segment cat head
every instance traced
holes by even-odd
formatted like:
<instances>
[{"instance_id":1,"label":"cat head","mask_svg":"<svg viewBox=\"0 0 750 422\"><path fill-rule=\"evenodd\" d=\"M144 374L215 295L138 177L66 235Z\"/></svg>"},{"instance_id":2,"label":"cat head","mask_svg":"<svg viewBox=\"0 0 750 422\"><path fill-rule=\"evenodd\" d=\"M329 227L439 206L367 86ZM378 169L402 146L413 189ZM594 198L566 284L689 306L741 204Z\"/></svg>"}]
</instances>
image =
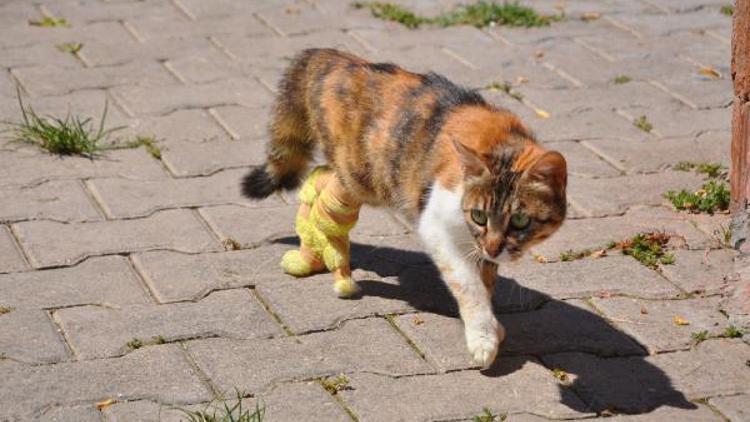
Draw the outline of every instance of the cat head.
<instances>
[{"instance_id":1,"label":"cat head","mask_svg":"<svg viewBox=\"0 0 750 422\"><path fill-rule=\"evenodd\" d=\"M531 247L552 235L562 225L566 212L567 165L564 157L558 152L544 150L531 140L526 139L512 144L499 145L486 152L479 152L454 140L464 175L462 207L467 224L476 241L483 258L496 262L503 253L515 260Z\"/></svg>"}]
</instances>

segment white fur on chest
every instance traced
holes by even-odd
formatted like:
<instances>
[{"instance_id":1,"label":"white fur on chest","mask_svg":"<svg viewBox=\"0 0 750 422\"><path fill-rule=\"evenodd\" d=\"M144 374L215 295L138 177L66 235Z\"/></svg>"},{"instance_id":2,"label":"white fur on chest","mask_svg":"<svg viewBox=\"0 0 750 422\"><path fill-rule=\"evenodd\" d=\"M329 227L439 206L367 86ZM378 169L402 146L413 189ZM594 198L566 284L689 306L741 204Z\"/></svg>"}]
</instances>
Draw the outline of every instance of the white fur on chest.
<instances>
[{"instance_id":1,"label":"white fur on chest","mask_svg":"<svg viewBox=\"0 0 750 422\"><path fill-rule=\"evenodd\" d=\"M462 190L458 188L455 192L443 188L438 184L434 184L427 202L425 209L420 217L418 230L426 246L437 258L452 261L464 258L475 245L475 241L472 236L467 225L462 208Z\"/></svg>"}]
</instances>

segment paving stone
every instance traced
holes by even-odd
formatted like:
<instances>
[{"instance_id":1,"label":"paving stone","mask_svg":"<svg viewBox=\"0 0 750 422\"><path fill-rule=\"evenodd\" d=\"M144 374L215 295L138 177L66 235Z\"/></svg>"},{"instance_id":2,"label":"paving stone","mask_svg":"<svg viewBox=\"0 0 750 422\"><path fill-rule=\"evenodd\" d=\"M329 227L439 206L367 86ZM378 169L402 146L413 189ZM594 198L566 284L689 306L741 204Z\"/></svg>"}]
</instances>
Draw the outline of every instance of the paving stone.
<instances>
[{"instance_id":1,"label":"paving stone","mask_svg":"<svg viewBox=\"0 0 750 422\"><path fill-rule=\"evenodd\" d=\"M175 20L185 19L174 6L167 2L159 1L146 3L120 2L100 2L96 0L83 0L71 2L51 2L45 3L45 7L55 16L64 16L74 26L85 23L105 21L119 21L146 16L156 16L164 18L169 17Z\"/></svg>"},{"instance_id":2,"label":"paving stone","mask_svg":"<svg viewBox=\"0 0 750 422\"><path fill-rule=\"evenodd\" d=\"M240 105L248 107L257 107L261 105L269 105L271 101L271 96L259 83L247 78L239 78L192 86L178 85L167 85L161 86L157 89L139 86L115 87L112 91L117 97L121 99L131 114L152 114L161 115L185 108L205 108L223 105Z\"/></svg>"},{"instance_id":3,"label":"paving stone","mask_svg":"<svg viewBox=\"0 0 750 422\"><path fill-rule=\"evenodd\" d=\"M143 148L112 151L108 151L101 157L92 160L84 157L60 157L26 148L18 150L11 151L3 150L0 154L0 186L23 186L36 185L48 180L63 179L72 179L98 177L120 177L132 180L144 180L165 178L167 174L157 161L151 158ZM44 168L44 172L39 172L40 168Z\"/></svg>"},{"instance_id":4,"label":"paving stone","mask_svg":"<svg viewBox=\"0 0 750 422\"><path fill-rule=\"evenodd\" d=\"M730 25L730 23L726 17L718 13L704 9L700 9L690 13L672 14L642 14L636 15L624 14L616 17L617 21L631 28L641 34L654 36L667 35L681 31L697 31Z\"/></svg>"},{"instance_id":5,"label":"paving stone","mask_svg":"<svg viewBox=\"0 0 750 422\"><path fill-rule=\"evenodd\" d=\"M602 318L586 307L583 301L573 300L571 301L551 301L538 310L530 312L503 314L498 315L498 319L506 329L506 337L501 346L501 354L499 360L511 359L513 355L536 355L566 351L584 351L608 356L619 355L639 355L645 352L629 337L611 326ZM463 323L457 318L437 314L419 313L398 316L395 320L400 329L407 335L426 356L429 361L443 371L449 371L476 368L466 349Z\"/></svg>"},{"instance_id":6,"label":"paving stone","mask_svg":"<svg viewBox=\"0 0 750 422\"><path fill-rule=\"evenodd\" d=\"M711 237L716 243L725 247L728 247L731 239L728 239L728 234L731 223L731 215L727 213L703 214L685 213L686 219L697 228Z\"/></svg>"},{"instance_id":7,"label":"paving stone","mask_svg":"<svg viewBox=\"0 0 750 422\"><path fill-rule=\"evenodd\" d=\"M135 338L146 344L175 341L192 338L217 337L239 339L261 338L282 334L281 330L247 289L216 292L197 302L176 303L164 305L134 305L117 309L91 306L62 309L55 312L55 317L59 322L77 356L84 359L89 359L120 356L132 350L127 344Z\"/></svg>"},{"instance_id":8,"label":"paving stone","mask_svg":"<svg viewBox=\"0 0 750 422\"><path fill-rule=\"evenodd\" d=\"M229 16L246 13L250 13L255 11L275 4L278 5L278 0L260 0L250 3L242 4L238 3L233 0L215 0L210 5L201 0L179 0L180 9L185 11L191 16L198 20Z\"/></svg>"},{"instance_id":9,"label":"paving stone","mask_svg":"<svg viewBox=\"0 0 750 422\"><path fill-rule=\"evenodd\" d=\"M133 38L128 42L111 43L106 40L88 42L78 55L89 67L121 65L128 62L149 60L162 61L193 55L201 55L207 50L216 49L206 37L194 37L187 35L183 38L174 38L159 40L153 40L147 43L139 43Z\"/></svg>"},{"instance_id":10,"label":"paving stone","mask_svg":"<svg viewBox=\"0 0 750 422\"><path fill-rule=\"evenodd\" d=\"M546 365L563 369L572 375L571 386L594 410L609 408L630 413L640 413L664 405L691 410L695 405L686 401L722 394L734 394L748 390L750 383L750 369L744 364L750 355L750 348L742 342L721 339L705 341L692 350L639 358L632 357L620 358L602 358L581 353L566 353L546 356L542 358Z\"/></svg>"},{"instance_id":11,"label":"paving stone","mask_svg":"<svg viewBox=\"0 0 750 422\"><path fill-rule=\"evenodd\" d=\"M647 139L653 143L652 136L636 128L632 123L613 112L608 110L583 110L567 114L557 114L553 112L549 118L543 119L537 116L533 119L526 121L531 125L539 139L544 142L555 141L576 141L609 137L624 141Z\"/></svg>"},{"instance_id":12,"label":"paving stone","mask_svg":"<svg viewBox=\"0 0 750 422\"><path fill-rule=\"evenodd\" d=\"M318 420L333 421L351 421L344 410L323 389L317 382L306 382L280 385L260 394L258 400L250 398L242 401L243 409L255 410L257 404L259 408L263 409L264 421ZM182 422L186 414L169 406L150 401L141 400L124 403L117 403L103 411L110 422L127 422L135 420L146 422ZM210 415L217 405L223 406L219 403L184 406L193 411L208 409ZM230 408L237 402L229 399L228 403Z\"/></svg>"},{"instance_id":13,"label":"paving stone","mask_svg":"<svg viewBox=\"0 0 750 422\"><path fill-rule=\"evenodd\" d=\"M26 269L25 261L21 253L18 249L8 228L4 225L0 225L0 273L20 271Z\"/></svg>"},{"instance_id":14,"label":"paving stone","mask_svg":"<svg viewBox=\"0 0 750 422\"><path fill-rule=\"evenodd\" d=\"M681 242L676 242L677 246L684 246L683 242L691 249L700 249L715 244L707 236L685 221L680 214L661 208L637 208L633 207L622 216L571 220L566 220L558 231L546 241L532 248L532 253L541 255L549 260L557 260L560 254L567 250L594 249L606 246L609 242L623 240L643 232L658 231L676 235Z\"/></svg>"},{"instance_id":15,"label":"paving stone","mask_svg":"<svg viewBox=\"0 0 750 422\"><path fill-rule=\"evenodd\" d=\"M348 15L346 20L342 20L339 16L322 13L311 5L298 2L286 7L280 6L270 7L257 13L258 18L280 35L285 36L303 35L311 32L334 29L374 28L381 28L385 25L379 20L368 17L361 17L357 14Z\"/></svg>"},{"instance_id":16,"label":"paving stone","mask_svg":"<svg viewBox=\"0 0 750 422\"><path fill-rule=\"evenodd\" d=\"M219 120L223 122L230 130L233 134L233 138L240 139L260 139L266 137L268 133L267 128L269 120L269 116L266 110L241 107L237 106L222 106L213 109Z\"/></svg>"},{"instance_id":17,"label":"paving stone","mask_svg":"<svg viewBox=\"0 0 750 422\"><path fill-rule=\"evenodd\" d=\"M56 66L47 66L27 67L13 70L13 74L20 80L24 87L34 95L45 96L66 94L75 90L88 89L101 89L124 85L139 85L154 88L175 82L174 77L161 65L154 61L128 63L122 66L89 68L79 69L73 68L61 69Z\"/></svg>"},{"instance_id":18,"label":"paving stone","mask_svg":"<svg viewBox=\"0 0 750 422\"><path fill-rule=\"evenodd\" d=\"M211 395L177 345L164 345L144 348L121 358L83 362L63 363L55 365L32 367L8 360L0 361L0 374L5 381L0 387L4 403L0 417L25 419L41 412L48 406L55 404L94 402L109 398L128 400L154 398L166 403L192 403L210 400Z\"/></svg>"},{"instance_id":19,"label":"paving stone","mask_svg":"<svg viewBox=\"0 0 750 422\"><path fill-rule=\"evenodd\" d=\"M691 191L697 191L705 182L703 176L692 172L664 171L659 173L595 179L578 177L569 177L567 192L568 200L584 211L585 215L592 217L601 217L611 215L621 215L631 207L638 205L667 205L669 201L663 197L667 191L677 191L684 189Z\"/></svg>"},{"instance_id":20,"label":"paving stone","mask_svg":"<svg viewBox=\"0 0 750 422\"><path fill-rule=\"evenodd\" d=\"M85 405L81 406L55 406L41 412L38 419L39 420L54 422L99 422L103 420L100 412L92 405Z\"/></svg>"},{"instance_id":21,"label":"paving stone","mask_svg":"<svg viewBox=\"0 0 750 422\"><path fill-rule=\"evenodd\" d=\"M31 187L0 187L0 221L9 222L24 220L45 219L68 222L96 221L101 219L93 203L86 195L82 184L77 181L51 181Z\"/></svg>"},{"instance_id":22,"label":"paving stone","mask_svg":"<svg viewBox=\"0 0 750 422\"><path fill-rule=\"evenodd\" d=\"M675 83L675 81L661 80L658 82L669 91L677 95L692 106L699 109L720 108L727 108L732 101L732 87L731 80L725 79L702 81L695 81Z\"/></svg>"},{"instance_id":23,"label":"paving stone","mask_svg":"<svg viewBox=\"0 0 750 422\"><path fill-rule=\"evenodd\" d=\"M678 250L673 252L676 258L675 265L662 266L661 271L665 277L689 293L712 294L725 291L730 280L734 280L736 276L733 267L733 258L739 254L732 249L719 249L717 250L694 251Z\"/></svg>"},{"instance_id":24,"label":"paving stone","mask_svg":"<svg viewBox=\"0 0 750 422\"><path fill-rule=\"evenodd\" d=\"M0 316L0 355L21 362L35 364L46 364L58 362L68 359L68 355L61 336L46 313L41 310L17 309Z\"/></svg>"},{"instance_id":25,"label":"paving stone","mask_svg":"<svg viewBox=\"0 0 750 422\"><path fill-rule=\"evenodd\" d=\"M201 176L209 175L225 169L261 165L265 160L265 140L242 140L238 141L219 141L196 143L183 143L179 145L167 145L162 151L162 160L171 173L178 177Z\"/></svg>"},{"instance_id":26,"label":"paving stone","mask_svg":"<svg viewBox=\"0 0 750 422\"><path fill-rule=\"evenodd\" d=\"M40 43L46 43L54 45L66 43L81 43L85 45L91 41L105 39L112 43L125 42L133 39L125 28L118 22L95 22L86 25L65 27L48 27L36 26L28 24L8 26L3 29L3 37L0 41L0 48L14 47L18 45L18 40L23 40L23 44L29 45ZM40 16L33 20L40 20Z\"/></svg>"},{"instance_id":27,"label":"paving stone","mask_svg":"<svg viewBox=\"0 0 750 422\"><path fill-rule=\"evenodd\" d=\"M616 415L609 419L609 421L618 422L658 422L666 420L670 420L690 422L719 422L723 420L722 418L705 406L697 405L696 409L684 409L669 407L661 407L648 413L639 415Z\"/></svg>"},{"instance_id":28,"label":"paving stone","mask_svg":"<svg viewBox=\"0 0 750 422\"><path fill-rule=\"evenodd\" d=\"M648 298L659 298L674 297L680 293L672 284L662 278L655 272L645 267L630 257L615 255L593 260L589 258L575 261L543 264L532 263L503 266L500 270L500 276L514 280L525 288L542 292L556 298L580 298L597 295L613 295L620 294Z\"/></svg>"},{"instance_id":29,"label":"paving stone","mask_svg":"<svg viewBox=\"0 0 750 422\"><path fill-rule=\"evenodd\" d=\"M200 143L218 141L227 140L229 136L206 110L200 109L186 109L177 111L161 116L144 116L131 120L123 131L123 137L149 136L155 138L163 154L173 148L178 149L182 147L187 143ZM208 149L205 144L201 148Z\"/></svg>"},{"instance_id":30,"label":"paving stone","mask_svg":"<svg viewBox=\"0 0 750 422\"><path fill-rule=\"evenodd\" d=\"M159 249L170 249L182 252L191 253L219 250L218 243L189 210L166 210L143 219L68 224L46 221L23 222L13 225L31 263L36 268L60 265L72 265L88 257L100 255Z\"/></svg>"},{"instance_id":31,"label":"paving stone","mask_svg":"<svg viewBox=\"0 0 750 422\"><path fill-rule=\"evenodd\" d=\"M239 341L220 339L196 340L187 343L188 352L213 383L225 392L235 388L251 393L262 390L272 383L295 379L308 379L325 375L366 371L393 375L422 374L432 372L431 368L410 348L404 340L385 320L378 319L348 321L338 330L280 339Z\"/></svg>"},{"instance_id":32,"label":"paving stone","mask_svg":"<svg viewBox=\"0 0 750 422\"><path fill-rule=\"evenodd\" d=\"M154 292L157 299L164 303L189 300L198 300L213 290L255 286L264 282L274 283L286 276L280 268L280 261L283 254L290 246L273 244L249 250L242 250L217 253L205 253L197 255L184 254L171 251L157 251L133 254L134 264Z\"/></svg>"},{"instance_id":33,"label":"paving stone","mask_svg":"<svg viewBox=\"0 0 750 422\"><path fill-rule=\"evenodd\" d=\"M156 211L166 209L228 204L236 204L254 208L277 207L285 205L276 197L256 202L243 198L240 193L240 181L249 170L243 169L220 171L212 176L186 179L169 179L158 181L131 181L124 179L95 179L89 182L90 188L102 205L105 212L109 218L128 218L146 216Z\"/></svg>"},{"instance_id":34,"label":"paving stone","mask_svg":"<svg viewBox=\"0 0 750 422\"><path fill-rule=\"evenodd\" d=\"M697 110L691 109L686 106L668 108L662 107L653 108L639 107L633 107L618 111L623 115L630 116L629 120L633 121L640 116L645 116L653 126L651 133L661 137L691 137L710 130L715 131L729 131L731 122L731 110L720 108L704 110Z\"/></svg>"},{"instance_id":35,"label":"paving stone","mask_svg":"<svg viewBox=\"0 0 750 422\"><path fill-rule=\"evenodd\" d=\"M705 331L711 336L719 336L728 325L726 317L719 312L719 297L694 299L651 301L639 299L619 297L617 298L592 298L593 304L605 314L607 318L641 343L653 354L662 352L688 349L694 345L693 334ZM688 321L689 325L676 325L673 320L676 316Z\"/></svg>"},{"instance_id":36,"label":"paving stone","mask_svg":"<svg viewBox=\"0 0 750 422\"><path fill-rule=\"evenodd\" d=\"M83 65L76 57L69 53L60 52L53 43L45 43L43 44L37 44L17 46L2 49L3 54L0 58L0 66L7 68L15 68L40 65L53 65L62 68L73 68L82 69Z\"/></svg>"},{"instance_id":37,"label":"paving stone","mask_svg":"<svg viewBox=\"0 0 750 422\"><path fill-rule=\"evenodd\" d=\"M732 422L747 420L750 418L750 406L747 404L750 403L747 395L735 395L737 396L719 397L710 398L709 402L712 406L718 409L721 413L729 418Z\"/></svg>"},{"instance_id":38,"label":"paving stone","mask_svg":"<svg viewBox=\"0 0 750 422\"><path fill-rule=\"evenodd\" d=\"M245 77L249 76L251 68L230 58L228 54L218 49L201 51L199 55L184 56L166 61L164 65L177 75L179 79L188 83L202 84L214 82L226 79Z\"/></svg>"},{"instance_id":39,"label":"paving stone","mask_svg":"<svg viewBox=\"0 0 750 422\"><path fill-rule=\"evenodd\" d=\"M93 304L112 306L147 303L148 299L144 291L124 258L117 256L92 258L74 267L7 274L0 274L0 295L3 299L1 304L20 308L54 308Z\"/></svg>"},{"instance_id":40,"label":"paving stone","mask_svg":"<svg viewBox=\"0 0 750 422\"><path fill-rule=\"evenodd\" d=\"M142 40L147 43L156 40L166 38L181 38L188 34L192 36L210 36L224 34L235 34L255 38L271 37L275 35L272 30L249 14L237 14L215 19L185 20L177 20L170 16L143 16L128 21Z\"/></svg>"},{"instance_id":41,"label":"paving stone","mask_svg":"<svg viewBox=\"0 0 750 422\"><path fill-rule=\"evenodd\" d=\"M486 407L494 413L516 413L529 411L552 418L573 418L587 416L585 405L572 393L558 384L548 369L544 368L536 359L528 357L509 357L500 361L500 365L489 373L481 373L477 371L459 371L446 374L398 378L394 379L383 375L363 374L352 375L350 384L352 388L338 393L352 409L359 420L366 421L378 420L405 421L452 420L480 415ZM510 394L497 394L500 390Z\"/></svg>"},{"instance_id":42,"label":"paving stone","mask_svg":"<svg viewBox=\"0 0 750 422\"><path fill-rule=\"evenodd\" d=\"M544 147L560 152L564 156L567 164L568 174L573 176L590 177L608 177L620 175L620 171L596 155L590 150L577 142L545 142Z\"/></svg>"},{"instance_id":43,"label":"paving stone","mask_svg":"<svg viewBox=\"0 0 750 422\"><path fill-rule=\"evenodd\" d=\"M725 132L710 132L699 136L695 139L680 138L672 139L661 139L656 142L647 140L630 140L606 138L582 141L584 145L591 149L614 165L619 167L628 173L652 172L665 169L682 161L688 161L697 163L712 162L728 164L727 153L731 137Z\"/></svg>"}]
</instances>

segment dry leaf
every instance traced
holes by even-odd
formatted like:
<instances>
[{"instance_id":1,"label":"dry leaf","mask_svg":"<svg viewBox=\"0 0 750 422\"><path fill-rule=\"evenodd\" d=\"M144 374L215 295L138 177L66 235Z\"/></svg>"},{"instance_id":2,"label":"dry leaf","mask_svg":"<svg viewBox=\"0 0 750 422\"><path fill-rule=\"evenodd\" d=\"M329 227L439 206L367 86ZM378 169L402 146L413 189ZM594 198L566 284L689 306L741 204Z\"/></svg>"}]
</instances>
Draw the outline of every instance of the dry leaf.
<instances>
[{"instance_id":1,"label":"dry leaf","mask_svg":"<svg viewBox=\"0 0 750 422\"><path fill-rule=\"evenodd\" d=\"M539 108L535 108L534 110L538 117L543 118L545 119L550 117L550 115L548 112L544 110Z\"/></svg>"},{"instance_id":2,"label":"dry leaf","mask_svg":"<svg viewBox=\"0 0 750 422\"><path fill-rule=\"evenodd\" d=\"M673 323L676 325L681 326L685 326L690 324L691 323L687 320L679 316L674 316L673 319Z\"/></svg>"},{"instance_id":3,"label":"dry leaf","mask_svg":"<svg viewBox=\"0 0 750 422\"><path fill-rule=\"evenodd\" d=\"M643 306L641 306L640 311L641 314L648 314L648 310Z\"/></svg>"},{"instance_id":4,"label":"dry leaf","mask_svg":"<svg viewBox=\"0 0 750 422\"><path fill-rule=\"evenodd\" d=\"M538 50L534 52L534 56L537 58L543 58L545 54L546 53L542 50Z\"/></svg>"},{"instance_id":5,"label":"dry leaf","mask_svg":"<svg viewBox=\"0 0 750 422\"><path fill-rule=\"evenodd\" d=\"M547 258L545 256L538 254L533 255L533 256L536 261L540 263L547 263L549 262Z\"/></svg>"},{"instance_id":6,"label":"dry leaf","mask_svg":"<svg viewBox=\"0 0 750 422\"><path fill-rule=\"evenodd\" d=\"M425 322L422 318L418 316L414 316L412 319L412 324L416 326L419 325L423 324Z\"/></svg>"},{"instance_id":7,"label":"dry leaf","mask_svg":"<svg viewBox=\"0 0 750 422\"><path fill-rule=\"evenodd\" d=\"M111 399L106 399L95 403L95 407L99 410L102 410L118 402L114 399L109 398Z\"/></svg>"},{"instance_id":8,"label":"dry leaf","mask_svg":"<svg viewBox=\"0 0 750 422\"><path fill-rule=\"evenodd\" d=\"M610 291L606 290L602 290L596 293L596 295L597 297L602 298L608 298L612 297L612 293Z\"/></svg>"},{"instance_id":9,"label":"dry leaf","mask_svg":"<svg viewBox=\"0 0 750 422\"><path fill-rule=\"evenodd\" d=\"M553 374L554 377L561 381L567 381L568 379L568 374L565 370L558 368L556 368L552 370Z\"/></svg>"},{"instance_id":10,"label":"dry leaf","mask_svg":"<svg viewBox=\"0 0 750 422\"><path fill-rule=\"evenodd\" d=\"M605 249L600 249L591 253L590 256L592 258L600 258L606 256L607 256L607 250Z\"/></svg>"},{"instance_id":11,"label":"dry leaf","mask_svg":"<svg viewBox=\"0 0 750 422\"><path fill-rule=\"evenodd\" d=\"M599 19L601 16L601 14L597 12L586 12L582 14L581 19L584 21L590 21Z\"/></svg>"},{"instance_id":12,"label":"dry leaf","mask_svg":"<svg viewBox=\"0 0 750 422\"><path fill-rule=\"evenodd\" d=\"M518 85L526 83L529 81L528 78L527 78L523 76L518 76L516 79L516 85Z\"/></svg>"},{"instance_id":13,"label":"dry leaf","mask_svg":"<svg viewBox=\"0 0 750 422\"><path fill-rule=\"evenodd\" d=\"M720 73L715 69L711 67L702 67L699 71L700 74L717 79L721 78L722 77Z\"/></svg>"}]
</instances>

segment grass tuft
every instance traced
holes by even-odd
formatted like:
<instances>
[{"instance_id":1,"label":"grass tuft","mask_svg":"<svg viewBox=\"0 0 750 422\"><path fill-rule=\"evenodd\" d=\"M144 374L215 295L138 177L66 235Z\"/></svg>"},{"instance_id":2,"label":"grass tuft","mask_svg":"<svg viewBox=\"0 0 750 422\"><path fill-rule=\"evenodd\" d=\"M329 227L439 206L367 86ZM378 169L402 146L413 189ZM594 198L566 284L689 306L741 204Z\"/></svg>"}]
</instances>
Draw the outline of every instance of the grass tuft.
<instances>
[{"instance_id":1,"label":"grass tuft","mask_svg":"<svg viewBox=\"0 0 750 422\"><path fill-rule=\"evenodd\" d=\"M11 312L15 309L12 307L4 306L0 306L0 315L3 315Z\"/></svg>"},{"instance_id":2,"label":"grass tuft","mask_svg":"<svg viewBox=\"0 0 750 422\"><path fill-rule=\"evenodd\" d=\"M732 338L739 338L743 336L743 330L739 329L733 325L729 325L722 333L723 337Z\"/></svg>"},{"instance_id":3,"label":"grass tuft","mask_svg":"<svg viewBox=\"0 0 750 422\"><path fill-rule=\"evenodd\" d=\"M143 146L149 154L157 160L161 160L162 156L161 150L157 144L157 140L152 136L143 136L139 135L132 141L126 142L120 145L115 146L112 148L137 148Z\"/></svg>"},{"instance_id":4,"label":"grass tuft","mask_svg":"<svg viewBox=\"0 0 750 422\"><path fill-rule=\"evenodd\" d=\"M243 398L241 393L237 390L236 395L236 401L231 407L225 398L216 398L213 402L208 404L203 410L195 411L191 411L180 408L175 409L185 414L186 422L262 422L265 416L265 407L260 407L257 403L254 409L248 409L243 407Z\"/></svg>"},{"instance_id":5,"label":"grass tuft","mask_svg":"<svg viewBox=\"0 0 750 422\"><path fill-rule=\"evenodd\" d=\"M715 212L726 211L729 206L731 197L729 187L725 182L716 180L708 180L697 192L690 192L684 189L678 192L674 191L668 191L664 195L672 204L677 210L685 210L696 213L707 213L713 215Z\"/></svg>"},{"instance_id":6,"label":"grass tuft","mask_svg":"<svg viewBox=\"0 0 750 422\"><path fill-rule=\"evenodd\" d=\"M337 394L340 391L352 388L348 386L350 380L347 376L342 374L335 377L331 377L323 378L320 381L324 389L333 395Z\"/></svg>"},{"instance_id":7,"label":"grass tuft","mask_svg":"<svg viewBox=\"0 0 750 422\"><path fill-rule=\"evenodd\" d=\"M523 100L523 95L517 91L513 90L513 85L509 82L505 81L501 83L495 81L485 86L485 89L492 91L499 91L503 92L512 98L520 102Z\"/></svg>"},{"instance_id":8,"label":"grass tuft","mask_svg":"<svg viewBox=\"0 0 750 422\"><path fill-rule=\"evenodd\" d=\"M142 341L138 338L134 338L125 344L128 347L129 351L133 351L139 349L144 345Z\"/></svg>"},{"instance_id":9,"label":"grass tuft","mask_svg":"<svg viewBox=\"0 0 750 422\"><path fill-rule=\"evenodd\" d=\"M3 122L8 128L10 142L26 143L37 146L51 153L63 155L81 155L91 157L101 149L100 142L105 140L114 132L123 128L120 127L105 129L105 123L109 104L105 103L104 109L97 128L94 127L92 119L88 117L73 116L69 114L63 119L49 116L41 117L29 106L24 106L20 92L18 97L23 119L21 123Z\"/></svg>"},{"instance_id":10,"label":"grass tuft","mask_svg":"<svg viewBox=\"0 0 750 422\"><path fill-rule=\"evenodd\" d=\"M645 132L649 133L653 130L653 126L644 114L639 117L637 118L633 121L634 126L644 131Z\"/></svg>"},{"instance_id":11,"label":"grass tuft","mask_svg":"<svg viewBox=\"0 0 750 422\"><path fill-rule=\"evenodd\" d=\"M732 16L734 13L734 7L730 5L725 5L720 8L720 12L725 15L728 16Z\"/></svg>"},{"instance_id":12,"label":"grass tuft","mask_svg":"<svg viewBox=\"0 0 750 422\"><path fill-rule=\"evenodd\" d=\"M623 254L631 256L642 264L652 269L657 269L659 264L666 265L671 265L675 263L676 259L674 255L666 252L666 247L670 239L670 235L662 232L650 232L646 233L640 233L629 239L619 242L612 242L606 246L609 249L621 249Z\"/></svg>"},{"instance_id":13,"label":"grass tuft","mask_svg":"<svg viewBox=\"0 0 750 422\"><path fill-rule=\"evenodd\" d=\"M569 249L560 253L560 261L565 262L581 259L591 255L592 251L589 249L584 249L576 251L577 250Z\"/></svg>"},{"instance_id":14,"label":"grass tuft","mask_svg":"<svg viewBox=\"0 0 750 422\"><path fill-rule=\"evenodd\" d=\"M691 336L692 341L695 345L699 344L704 341L705 341L709 338L709 334L707 330L703 330L701 331L692 333Z\"/></svg>"},{"instance_id":15,"label":"grass tuft","mask_svg":"<svg viewBox=\"0 0 750 422\"><path fill-rule=\"evenodd\" d=\"M678 171L694 171L697 173L706 175L709 178L726 178L726 167L720 163L704 162L699 163L688 161L680 161L671 168Z\"/></svg>"},{"instance_id":16,"label":"grass tuft","mask_svg":"<svg viewBox=\"0 0 750 422\"><path fill-rule=\"evenodd\" d=\"M46 16L40 20L35 20L29 21L29 25L33 26L42 27L70 27L70 25L65 18L58 18Z\"/></svg>"},{"instance_id":17,"label":"grass tuft","mask_svg":"<svg viewBox=\"0 0 750 422\"><path fill-rule=\"evenodd\" d=\"M74 55L81 51L83 47L83 43L61 43L63 44L58 44L55 46L59 51L67 53L74 54Z\"/></svg>"},{"instance_id":18,"label":"grass tuft","mask_svg":"<svg viewBox=\"0 0 750 422\"><path fill-rule=\"evenodd\" d=\"M500 25L516 27L533 27L548 26L552 22L561 20L562 16L553 15L549 16L539 14L531 8L514 3L499 3L482 1L469 5L461 5L448 12L432 18L418 15L406 7L392 3L382 2L357 2L352 4L356 8L368 8L376 18L391 21L398 22L410 29L415 29L424 24L431 24L443 27L462 25L471 25L479 28Z\"/></svg>"},{"instance_id":19,"label":"grass tuft","mask_svg":"<svg viewBox=\"0 0 750 422\"><path fill-rule=\"evenodd\" d=\"M504 414L500 415L496 415L492 413L490 409L484 408L481 414L476 416L472 418L472 422L504 422L508 416Z\"/></svg>"},{"instance_id":20,"label":"grass tuft","mask_svg":"<svg viewBox=\"0 0 750 422\"><path fill-rule=\"evenodd\" d=\"M614 83L617 84L625 84L631 82L632 80L629 76L625 75L617 75L613 80Z\"/></svg>"}]
</instances>

